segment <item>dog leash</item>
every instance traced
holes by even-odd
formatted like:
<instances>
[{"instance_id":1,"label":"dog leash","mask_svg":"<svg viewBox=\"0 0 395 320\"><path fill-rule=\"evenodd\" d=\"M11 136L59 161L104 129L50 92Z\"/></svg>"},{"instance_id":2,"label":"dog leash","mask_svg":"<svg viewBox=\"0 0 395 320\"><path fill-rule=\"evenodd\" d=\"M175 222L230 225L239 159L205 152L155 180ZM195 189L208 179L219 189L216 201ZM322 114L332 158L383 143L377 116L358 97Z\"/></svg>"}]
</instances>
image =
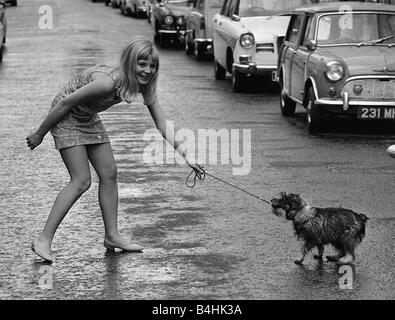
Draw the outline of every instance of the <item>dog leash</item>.
<instances>
[{"instance_id":1,"label":"dog leash","mask_svg":"<svg viewBox=\"0 0 395 320\"><path fill-rule=\"evenodd\" d=\"M192 169L191 173L190 173L186 179L186 186L189 188L194 188L198 178L201 182L202 181L206 178L206 175L211 177L221 182L239 190L266 203L270 205L272 203L268 201L244 189L234 185L215 176L202 169L203 173L199 173ZM190 178L193 173L195 173L195 175L193 178L193 182L189 183ZM137 240L146 235L144 234L135 238Z\"/></svg>"},{"instance_id":2,"label":"dog leash","mask_svg":"<svg viewBox=\"0 0 395 320\"><path fill-rule=\"evenodd\" d=\"M262 201L270 205L272 203L268 201L244 189L225 181L213 175L202 169L204 173L199 173L197 172L193 169L186 179L186 186L189 188L194 188L196 184L196 180L198 179L201 181L205 180L206 175L211 177L221 182L239 190ZM195 175L193 178L193 183L189 183L187 182L191 179L190 178L193 173L195 173Z\"/></svg>"}]
</instances>

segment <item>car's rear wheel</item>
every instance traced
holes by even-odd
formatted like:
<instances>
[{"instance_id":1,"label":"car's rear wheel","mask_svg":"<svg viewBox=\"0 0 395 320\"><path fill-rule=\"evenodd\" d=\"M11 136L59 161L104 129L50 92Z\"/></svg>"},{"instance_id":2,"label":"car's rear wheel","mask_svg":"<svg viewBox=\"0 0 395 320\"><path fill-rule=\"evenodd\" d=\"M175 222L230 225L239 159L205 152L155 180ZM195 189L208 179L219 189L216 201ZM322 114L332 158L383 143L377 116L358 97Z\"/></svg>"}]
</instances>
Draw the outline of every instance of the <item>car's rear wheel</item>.
<instances>
[{"instance_id":1,"label":"car's rear wheel","mask_svg":"<svg viewBox=\"0 0 395 320\"><path fill-rule=\"evenodd\" d=\"M222 67L216 59L214 59L214 69L215 79L218 80L225 80L226 76L226 69Z\"/></svg>"},{"instance_id":2,"label":"car's rear wheel","mask_svg":"<svg viewBox=\"0 0 395 320\"><path fill-rule=\"evenodd\" d=\"M312 87L310 87L307 94L306 104L307 122L307 130L311 133L316 133L320 132L325 131L326 127L325 125L324 116L323 112L318 105L315 104L316 99L314 91Z\"/></svg>"},{"instance_id":3,"label":"car's rear wheel","mask_svg":"<svg viewBox=\"0 0 395 320\"><path fill-rule=\"evenodd\" d=\"M130 9L130 15L133 17L137 17L137 10L135 4L133 7L133 11L131 7Z\"/></svg>"},{"instance_id":4,"label":"car's rear wheel","mask_svg":"<svg viewBox=\"0 0 395 320\"><path fill-rule=\"evenodd\" d=\"M187 35L185 39L185 53L188 55L192 55L193 53L193 48L194 50L193 43L194 42L190 42L190 37Z\"/></svg>"},{"instance_id":5,"label":"car's rear wheel","mask_svg":"<svg viewBox=\"0 0 395 320\"><path fill-rule=\"evenodd\" d=\"M232 87L234 92L243 92L245 89L246 76L240 72L236 70L233 69L232 72Z\"/></svg>"},{"instance_id":6,"label":"car's rear wheel","mask_svg":"<svg viewBox=\"0 0 395 320\"><path fill-rule=\"evenodd\" d=\"M165 34L161 33L160 32L158 36L159 38L159 42L158 40L159 44L158 42L160 48L165 48L167 46L168 42L168 40Z\"/></svg>"},{"instance_id":7,"label":"car's rear wheel","mask_svg":"<svg viewBox=\"0 0 395 320\"><path fill-rule=\"evenodd\" d=\"M295 114L296 106L296 102L289 98L284 92L284 81L282 75L279 82L280 86L280 107L282 115L286 117L292 116Z\"/></svg>"},{"instance_id":8,"label":"car's rear wheel","mask_svg":"<svg viewBox=\"0 0 395 320\"><path fill-rule=\"evenodd\" d=\"M203 60L204 56L204 50L202 44L199 42L195 41L194 52L194 56L197 58L195 59L199 61Z\"/></svg>"}]
</instances>

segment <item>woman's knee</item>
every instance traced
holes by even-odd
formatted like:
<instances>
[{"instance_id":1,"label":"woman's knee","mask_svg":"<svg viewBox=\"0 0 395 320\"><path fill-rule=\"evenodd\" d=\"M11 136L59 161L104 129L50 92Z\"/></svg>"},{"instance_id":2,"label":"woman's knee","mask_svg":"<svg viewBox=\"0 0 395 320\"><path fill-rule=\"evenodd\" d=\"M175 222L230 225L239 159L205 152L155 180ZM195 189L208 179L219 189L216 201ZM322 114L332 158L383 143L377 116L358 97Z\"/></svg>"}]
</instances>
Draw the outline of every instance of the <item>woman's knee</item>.
<instances>
[{"instance_id":1,"label":"woman's knee","mask_svg":"<svg viewBox=\"0 0 395 320\"><path fill-rule=\"evenodd\" d=\"M99 179L102 181L116 181L117 177L117 168L115 164L111 164L113 165L109 165L102 169L99 174Z\"/></svg>"},{"instance_id":2,"label":"woman's knee","mask_svg":"<svg viewBox=\"0 0 395 320\"><path fill-rule=\"evenodd\" d=\"M91 180L90 176L88 177L84 177L72 178L71 180L71 184L76 188L77 192L77 193L81 194L85 192L90 188L91 184Z\"/></svg>"}]
</instances>

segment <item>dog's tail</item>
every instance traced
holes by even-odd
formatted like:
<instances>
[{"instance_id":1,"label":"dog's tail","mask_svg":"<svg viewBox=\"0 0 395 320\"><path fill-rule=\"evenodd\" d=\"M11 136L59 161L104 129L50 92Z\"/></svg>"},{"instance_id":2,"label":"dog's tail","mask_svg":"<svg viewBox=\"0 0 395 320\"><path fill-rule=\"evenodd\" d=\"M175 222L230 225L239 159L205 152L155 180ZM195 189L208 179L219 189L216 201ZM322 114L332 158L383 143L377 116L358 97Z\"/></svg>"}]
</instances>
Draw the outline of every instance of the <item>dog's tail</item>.
<instances>
[{"instance_id":1,"label":"dog's tail","mask_svg":"<svg viewBox=\"0 0 395 320\"><path fill-rule=\"evenodd\" d=\"M368 219L369 219L366 215L362 214L358 214L361 220L362 220L365 224Z\"/></svg>"}]
</instances>

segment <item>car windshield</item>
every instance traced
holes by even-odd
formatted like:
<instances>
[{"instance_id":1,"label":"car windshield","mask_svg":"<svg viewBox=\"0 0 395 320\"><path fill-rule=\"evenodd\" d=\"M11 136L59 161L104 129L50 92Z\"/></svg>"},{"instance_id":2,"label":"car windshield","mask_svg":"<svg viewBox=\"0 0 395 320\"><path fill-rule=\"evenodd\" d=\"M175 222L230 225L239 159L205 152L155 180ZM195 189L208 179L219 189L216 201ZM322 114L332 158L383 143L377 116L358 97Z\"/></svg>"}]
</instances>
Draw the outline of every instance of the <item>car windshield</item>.
<instances>
[{"instance_id":1,"label":"car windshield","mask_svg":"<svg viewBox=\"0 0 395 320\"><path fill-rule=\"evenodd\" d=\"M288 13L294 9L298 7L308 5L313 3L317 3L317 0L240 0L239 10L235 13L241 17L262 16L268 16L281 14ZM331 0L326 0L331 3Z\"/></svg>"},{"instance_id":2,"label":"car windshield","mask_svg":"<svg viewBox=\"0 0 395 320\"><path fill-rule=\"evenodd\" d=\"M188 0L168 0L163 3L167 4L170 4L176 6L181 6L183 7L188 6L189 2Z\"/></svg>"},{"instance_id":3,"label":"car windshield","mask_svg":"<svg viewBox=\"0 0 395 320\"><path fill-rule=\"evenodd\" d=\"M325 15L320 18L318 23L317 44L320 45L329 45L350 44L359 46L366 45L386 45L395 43L395 14L361 13L348 13L346 14L335 14Z\"/></svg>"}]
</instances>

